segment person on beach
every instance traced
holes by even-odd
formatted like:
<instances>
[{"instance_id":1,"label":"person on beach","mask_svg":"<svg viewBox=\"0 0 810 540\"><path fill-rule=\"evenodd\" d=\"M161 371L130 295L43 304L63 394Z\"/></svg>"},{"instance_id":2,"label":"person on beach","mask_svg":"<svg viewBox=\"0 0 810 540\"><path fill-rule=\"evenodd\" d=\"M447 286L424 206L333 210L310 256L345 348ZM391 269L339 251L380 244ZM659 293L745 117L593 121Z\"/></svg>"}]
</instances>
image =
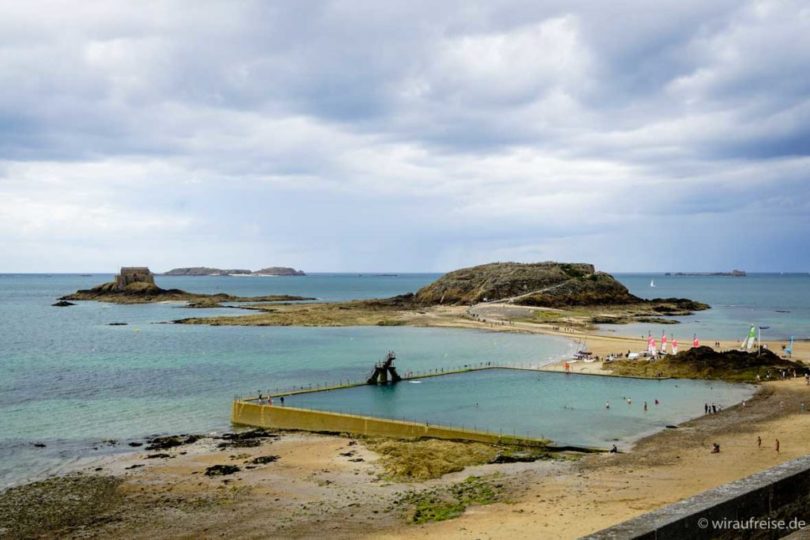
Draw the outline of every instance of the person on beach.
<instances>
[{"instance_id":1,"label":"person on beach","mask_svg":"<svg viewBox=\"0 0 810 540\"><path fill-rule=\"evenodd\" d=\"M281 396L280 398L280 402L283 407L284 404L284 396Z\"/></svg>"},{"instance_id":2,"label":"person on beach","mask_svg":"<svg viewBox=\"0 0 810 540\"><path fill-rule=\"evenodd\" d=\"M713 442L713 448L711 452L712 453L720 453L720 448L719 444L715 442L714 444Z\"/></svg>"},{"instance_id":3,"label":"person on beach","mask_svg":"<svg viewBox=\"0 0 810 540\"><path fill-rule=\"evenodd\" d=\"M775 442L775 449L777 453L780 453L780 443L779 439L776 439Z\"/></svg>"},{"instance_id":4,"label":"person on beach","mask_svg":"<svg viewBox=\"0 0 810 540\"><path fill-rule=\"evenodd\" d=\"M654 403L656 406L659 405L659 401L660 400L656 399L655 398Z\"/></svg>"},{"instance_id":5,"label":"person on beach","mask_svg":"<svg viewBox=\"0 0 810 540\"><path fill-rule=\"evenodd\" d=\"M705 403L704 406L704 414L709 414L709 407L708 403Z\"/></svg>"},{"instance_id":6,"label":"person on beach","mask_svg":"<svg viewBox=\"0 0 810 540\"><path fill-rule=\"evenodd\" d=\"M714 404L711 405L712 410L712 414L716 414L717 412L717 406Z\"/></svg>"},{"instance_id":7,"label":"person on beach","mask_svg":"<svg viewBox=\"0 0 810 540\"><path fill-rule=\"evenodd\" d=\"M618 453L618 449L616 445L614 444L611 449L610 452L611 453Z\"/></svg>"},{"instance_id":8,"label":"person on beach","mask_svg":"<svg viewBox=\"0 0 810 540\"><path fill-rule=\"evenodd\" d=\"M762 442L761 436L757 436L757 442L758 448L761 448Z\"/></svg>"},{"instance_id":9,"label":"person on beach","mask_svg":"<svg viewBox=\"0 0 810 540\"><path fill-rule=\"evenodd\" d=\"M606 401L605 406L606 409L610 409L610 405L609 401Z\"/></svg>"},{"instance_id":10,"label":"person on beach","mask_svg":"<svg viewBox=\"0 0 810 540\"><path fill-rule=\"evenodd\" d=\"M646 413L648 409L648 405L646 401L645 401L643 407L643 409Z\"/></svg>"}]
</instances>

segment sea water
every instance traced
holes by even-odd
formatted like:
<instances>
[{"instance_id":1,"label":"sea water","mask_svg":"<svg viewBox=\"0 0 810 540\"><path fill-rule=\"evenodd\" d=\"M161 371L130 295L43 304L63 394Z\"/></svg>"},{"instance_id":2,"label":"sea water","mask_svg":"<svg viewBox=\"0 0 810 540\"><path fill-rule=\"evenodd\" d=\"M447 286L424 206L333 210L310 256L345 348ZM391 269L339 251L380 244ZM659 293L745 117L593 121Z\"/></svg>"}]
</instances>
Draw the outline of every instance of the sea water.
<instances>
[{"instance_id":1,"label":"sea water","mask_svg":"<svg viewBox=\"0 0 810 540\"><path fill-rule=\"evenodd\" d=\"M558 338L464 330L396 327L310 328L278 327L218 327L160 324L184 317L244 314L242 309L190 309L178 304L116 305L83 301L68 309L50 306L60 296L113 279L111 275L0 275L0 486L60 470L78 457L126 448L126 441L157 433L202 432L227 429L231 397L263 389L361 378L389 349L398 352L400 369L414 371L488 361L504 363L541 362L558 358L571 351L571 343ZM683 319L683 324L665 327L683 340L696 331L707 337L735 337L752 322L773 326L764 334L807 336L810 313L810 276L680 277L647 274L618 276L639 296L681 296L713 304L713 309ZM413 291L435 279L439 274L317 274L298 277L156 277L159 286L203 293L224 292L241 296L292 294L332 301L356 298L386 297ZM662 325L636 325L605 328L631 335L661 332ZM114 446L103 443L103 439L118 439ZM33 442L45 443L46 448L34 448ZM649 288L649 279L655 279L657 288ZM112 322L128 323L124 326L108 326Z\"/></svg>"},{"instance_id":2,"label":"sea water","mask_svg":"<svg viewBox=\"0 0 810 540\"><path fill-rule=\"evenodd\" d=\"M690 343L695 334L704 341L714 339L742 341L751 325L766 327L761 331L763 341L773 340L785 342L791 335L798 339L810 339L810 273L798 274L749 274L745 277L715 276L684 276L657 274L619 274L615 276L634 294L645 299L676 297L687 298L709 304L711 309L698 312L691 316L674 318L681 324L673 325L649 324L613 325L602 325L601 330L629 336L645 336L649 333L659 337L663 332L678 339L685 344ZM650 287L651 280L655 282L655 287Z\"/></svg>"}]
</instances>

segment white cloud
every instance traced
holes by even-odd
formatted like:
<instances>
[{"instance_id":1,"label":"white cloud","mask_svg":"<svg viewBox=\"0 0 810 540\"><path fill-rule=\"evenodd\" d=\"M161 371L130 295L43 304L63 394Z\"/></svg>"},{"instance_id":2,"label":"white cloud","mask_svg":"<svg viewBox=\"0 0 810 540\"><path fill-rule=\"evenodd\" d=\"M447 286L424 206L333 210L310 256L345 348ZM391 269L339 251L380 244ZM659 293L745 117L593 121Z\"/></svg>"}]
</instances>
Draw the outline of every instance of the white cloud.
<instances>
[{"instance_id":1,"label":"white cloud","mask_svg":"<svg viewBox=\"0 0 810 540\"><path fill-rule=\"evenodd\" d=\"M154 2L5 2L0 19L0 80L14 83L0 85L0 246L5 248L0 270L35 270L48 263L47 251L78 245L72 268L84 261L115 268L122 258L141 257L165 267L218 261L225 266L288 264L318 270L430 270L490 259L578 258L627 269L664 268L678 259L649 259L647 243L657 236L680 242L673 230L696 235L693 223L716 219L725 226L712 228L700 222L710 266L751 266L759 261L727 240L736 223L807 246L806 221L810 143L810 45L806 31L810 10L799 1L732 2L660 1L653 11L646 2L616 4L511 1L505 3L349 2L276 3ZM783 259L763 263L786 268L810 262L787 253Z\"/></svg>"}]
</instances>

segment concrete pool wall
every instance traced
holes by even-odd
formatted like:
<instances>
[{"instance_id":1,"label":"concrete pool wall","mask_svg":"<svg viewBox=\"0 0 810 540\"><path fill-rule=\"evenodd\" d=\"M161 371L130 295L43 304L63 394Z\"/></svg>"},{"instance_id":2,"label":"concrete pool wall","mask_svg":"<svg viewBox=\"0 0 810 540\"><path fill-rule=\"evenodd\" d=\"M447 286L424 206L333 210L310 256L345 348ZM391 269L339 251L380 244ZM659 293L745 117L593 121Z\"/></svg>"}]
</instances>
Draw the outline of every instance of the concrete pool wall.
<instances>
[{"instance_id":1,"label":"concrete pool wall","mask_svg":"<svg viewBox=\"0 0 810 540\"><path fill-rule=\"evenodd\" d=\"M241 400L235 400L232 405L231 421L235 424L254 427L284 429L328 433L349 433L357 435L388 437L402 439L434 438L438 439L471 441L492 444L507 444L529 446L546 446L548 441L541 439L518 437L488 432L421 423L291 407L262 404Z\"/></svg>"}]
</instances>

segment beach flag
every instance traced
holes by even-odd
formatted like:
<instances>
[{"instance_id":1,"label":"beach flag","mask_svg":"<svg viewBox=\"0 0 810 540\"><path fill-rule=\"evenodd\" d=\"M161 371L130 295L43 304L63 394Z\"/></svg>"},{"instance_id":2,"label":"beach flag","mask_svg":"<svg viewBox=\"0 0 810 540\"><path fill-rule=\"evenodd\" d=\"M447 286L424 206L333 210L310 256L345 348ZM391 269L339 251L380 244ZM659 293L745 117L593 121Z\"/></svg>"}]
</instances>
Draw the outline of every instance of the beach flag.
<instances>
[{"instance_id":1,"label":"beach flag","mask_svg":"<svg viewBox=\"0 0 810 540\"><path fill-rule=\"evenodd\" d=\"M794 339L794 336L791 336L789 342L788 346L786 347L784 353L788 356L792 356Z\"/></svg>"},{"instance_id":2,"label":"beach flag","mask_svg":"<svg viewBox=\"0 0 810 540\"><path fill-rule=\"evenodd\" d=\"M740 346L748 351L752 349L756 341L757 337L756 327L753 325L751 325L747 336Z\"/></svg>"},{"instance_id":3,"label":"beach flag","mask_svg":"<svg viewBox=\"0 0 810 540\"><path fill-rule=\"evenodd\" d=\"M661 349L660 349L662 354L666 354L667 342L667 338L665 333L662 333L661 344Z\"/></svg>"},{"instance_id":4,"label":"beach flag","mask_svg":"<svg viewBox=\"0 0 810 540\"><path fill-rule=\"evenodd\" d=\"M693 348L697 348L700 347L700 342L696 335L696 333L693 338L693 342L692 344Z\"/></svg>"},{"instance_id":5,"label":"beach flag","mask_svg":"<svg viewBox=\"0 0 810 540\"><path fill-rule=\"evenodd\" d=\"M678 354L678 342L677 340L673 338L671 342L672 354Z\"/></svg>"},{"instance_id":6,"label":"beach flag","mask_svg":"<svg viewBox=\"0 0 810 540\"><path fill-rule=\"evenodd\" d=\"M651 335L648 339L648 352L653 356L657 355L656 354L656 340Z\"/></svg>"}]
</instances>

